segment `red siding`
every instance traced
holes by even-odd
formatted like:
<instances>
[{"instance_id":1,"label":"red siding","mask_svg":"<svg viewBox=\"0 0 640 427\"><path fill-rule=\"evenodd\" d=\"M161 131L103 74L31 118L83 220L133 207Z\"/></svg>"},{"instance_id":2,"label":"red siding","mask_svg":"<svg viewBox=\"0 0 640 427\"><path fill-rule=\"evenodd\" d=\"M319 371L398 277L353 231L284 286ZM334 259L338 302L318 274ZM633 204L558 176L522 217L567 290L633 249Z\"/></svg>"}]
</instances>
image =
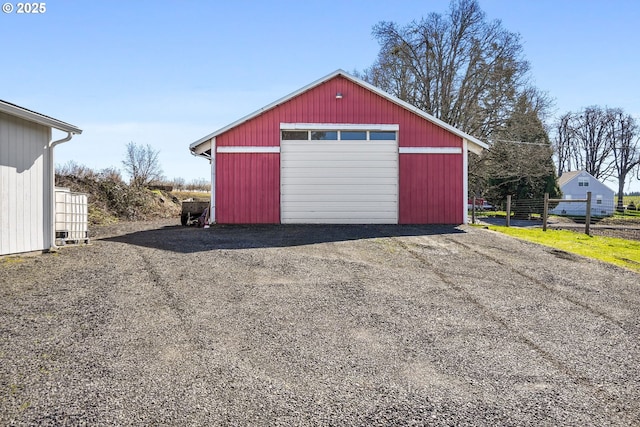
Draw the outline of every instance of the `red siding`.
<instances>
[{"instance_id":1,"label":"red siding","mask_svg":"<svg viewBox=\"0 0 640 427\"><path fill-rule=\"evenodd\" d=\"M216 137L216 146L280 146L280 123L343 123L366 124L398 124L400 128L398 137L400 147L463 147L461 138L342 76L338 76ZM280 169L279 154L234 153L217 155L216 166L216 189L217 223L276 223L280 221ZM461 223L463 218L463 187L462 154L401 154L400 158L399 223ZM342 92L343 99L335 99L336 92Z\"/></svg>"},{"instance_id":2,"label":"red siding","mask_svg":"<svg viewBox=\"0 0 640 427\"><path fill-rule=\"evenodd\" d=\"M404 224L459 224L463 222L463 212L466 208L463 204L463 164L461 155L443 154L400 154L399 163L399 184L400 188L399 203L399 223Z\"/></svg>"},{"instance_id":3,"label":"red siding","mask_svg":"<svg viewBox=\"0 0 640 427\"><path fill-rule=\"evenodd\" d=\"M280 223L280 167L279 154L275 153L262 154L250 153L237 154L233 153L218 153L216 160L216 221L223 224L240 223Z\"/></svg>"}]
</instances>

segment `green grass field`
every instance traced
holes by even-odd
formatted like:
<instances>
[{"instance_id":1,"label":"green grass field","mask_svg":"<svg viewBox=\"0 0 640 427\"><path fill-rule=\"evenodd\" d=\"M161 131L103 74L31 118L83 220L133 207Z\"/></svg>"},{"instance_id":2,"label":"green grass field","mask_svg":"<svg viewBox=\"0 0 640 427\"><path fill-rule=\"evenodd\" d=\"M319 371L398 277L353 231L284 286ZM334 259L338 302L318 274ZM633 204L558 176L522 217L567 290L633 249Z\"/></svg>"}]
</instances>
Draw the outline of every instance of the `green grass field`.
<instances>
[{"instance_id":1,"label":"green grass field","mask_svg":"<svg viewBox=\"0 0 640 427\"><path fill-rule=\"evenodd\" d=\"M599 260L620 266L636 272L640 273L640 242L629 240L609 237L595 236L590 236L580 233L564 230L551 230L543 231L539 229L494 226L490 226L489 229L496 231L518 238L579 255Z\"/></svg>"},{"instance_id":2,"label":"green grass field","mask_svg":"<svg viewBox=\"0 0 640 427\"><path fill-rule=\"evenodd\" d=\"M636 210L628 209L623 212L615 212L613 218L614 222L621 219L630 222L630 225L636 225L640 224L640 209L638 209L640 206L640 196L625 196L623 201L625 205L629 206L632 202L636 206ZM615 196L614 205L617 206L617 200L619 199Z\"/></svg>"},{"instance_id":3,"label":"green grass field","mask_svg":"<svg viewBox=\"0 0 640 427\"><path fill-rule=\"evenodd\" d=\"M624 199L624 204L629 204L632 200L636 206L640 203L640 196L624 196L623 201ZM616 195L615 200L616 205L617 203L618 197Z\"/></svg>"},{"instance_id":4,"label":"green grass field","mask_svg":"<svg viewBox=\"0 0 640 427\"><path fill-rule=\"evenodd\" d=\"M180 200L185 200L191 198L201 200L209 200L212 195L208 192L203 192L181 191L172 191L170 194L176 197Z\"/></svg>"},{"instance_id":5,"label":"green grass field","mask_svg":"<svg viewBox=\"0 0 640 427\"><path fill-rule=\"evenodd\" d=\"M624 205L628 205L632 203L636 206L636 210L637 209L640 203L640 196L625 196L623 199L623 203ZM614 199L614 205L617 206L618 197L616 196ZM627 212L631 212L633 211L629 211Z\"/></svg>"}]
</instances>

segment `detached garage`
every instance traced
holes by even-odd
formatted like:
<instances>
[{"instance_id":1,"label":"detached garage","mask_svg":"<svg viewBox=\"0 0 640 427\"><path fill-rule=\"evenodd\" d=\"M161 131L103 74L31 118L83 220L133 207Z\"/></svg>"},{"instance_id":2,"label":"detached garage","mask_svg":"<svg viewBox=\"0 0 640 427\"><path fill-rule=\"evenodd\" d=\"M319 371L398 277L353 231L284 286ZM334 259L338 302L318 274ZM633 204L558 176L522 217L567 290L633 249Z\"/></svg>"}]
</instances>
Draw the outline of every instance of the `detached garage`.
<instances>
[{"instance_id":1,"label":"detached garage","mask_svg":"<svg viewBox=\"0 0 640 427\"><path fill-rule=\"evenodd\" d=\"M0 101L0 255L48 250L55 245L54 169L53 150L56 145L70 140L74 134L83 133L80 129L72 125L4 101ZM67 133L66 137L52 142L52 129L57 129Z\"/></svg>"},{"instance_id":2,"label":"detached garage","mask_svg":"<svg viewBox=\"0 0 640 427\"><path fill-rule=\"evenodd\" d=\"M436 224L459 224L467 221L467 151L480 153L487 145L424 112L343 71L339 70L191 144L191 153L210 159L212 181L211 222L227 224L269 223Z\"/></svg>"}]
</instances>

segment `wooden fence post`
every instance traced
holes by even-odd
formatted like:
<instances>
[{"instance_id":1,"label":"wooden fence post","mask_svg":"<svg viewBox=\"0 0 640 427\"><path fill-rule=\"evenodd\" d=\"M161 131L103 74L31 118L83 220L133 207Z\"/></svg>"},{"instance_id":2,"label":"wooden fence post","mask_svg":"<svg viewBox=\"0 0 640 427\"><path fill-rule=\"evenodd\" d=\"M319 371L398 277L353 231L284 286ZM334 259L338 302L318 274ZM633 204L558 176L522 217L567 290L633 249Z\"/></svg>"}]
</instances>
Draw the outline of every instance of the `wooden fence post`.
<instances>
[{"instance_id":1,"label":"wooden fence post","mask_svg":"<svg viewBox=\"0 0 640 427\"><path fill-rule=\"evenodd\" d=\"M587 193L586 210L585 227L585 234L590 235L590 231L591 211L591 197L592 193L590 191L588 192Z\"/></svg>"},{"instance_id":2,"label":"wooden fence post","mask_svg":"<svg viewBox=\"0 0 640 427\"><path fill-rule=\"evenodd\" d=\"M544 197L543 216L543 231L547 231L548 210L549 202L549 193L544 193Z\"/></svg>"},{"instance_id":3,"label":"wooden fence post","mask_svg":"<svg viewBox=\"0 0 640 427\"><path fill-rule=\"evenodd\" d=\"M506 214L506 227L509 227L510 225L511 205L511 195L507 195L507 199Z\"/></svg>"},{"instance_id":4,"label":"wooden fence post","mask_svg":"<svg viewBox=\"0 0 640 427\"><path fill-rule=\"evenodd\" d=\"M474 195L472 199L472 224L475 224L476 222L476 196Z\"/></svg>"}]
</instances>

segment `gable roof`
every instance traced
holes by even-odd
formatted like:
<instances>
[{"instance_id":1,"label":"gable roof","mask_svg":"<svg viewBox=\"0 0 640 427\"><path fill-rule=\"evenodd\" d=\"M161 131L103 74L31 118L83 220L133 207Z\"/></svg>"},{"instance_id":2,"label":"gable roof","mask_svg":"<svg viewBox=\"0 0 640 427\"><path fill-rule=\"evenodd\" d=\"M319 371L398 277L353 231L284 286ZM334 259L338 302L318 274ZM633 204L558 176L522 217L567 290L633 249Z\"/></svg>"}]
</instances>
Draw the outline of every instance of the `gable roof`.
<instances>
[{"instance_id":1,"label":"gable roof","mask_svg":"<svg viewBox=\"0 0 640 427\"><path fill-rule=\"evenodd\" d=\"M580 170L578 171L572 171L564 172L558 180L558 186L562 189L566 185L572 181L577 177L581 176L585 176L595 183L596 183L603 188L615 194L615 191L611 189L606 185L585 170Z\"/></svg>"},{"instance_id":2,"label":"gable roof","mask_svg":"<svg viewBox=\"0 0 640 427\"><path fill-rule=\"evenodd\" d=\"M582 172L583 171L570 171L566 172L563 172L559 179L558 180L558 186L561 187L563 186L574 178Z\"/></svg>"},{"instance_id":3,"label":"gable roof","mask_svg":"<svg viewBox=\"0 0 640 427\"><path fill-rule=\"evenodd\" d=\"M0 99L0 111L23 119L56 129L74 134L81 134L82 130L75 126L51 117L36 112L6 101Z\"/></svg>"},{"instance_id":4,"label":"gable roof","mask_svg":"<svg viewBox=\"0 0 640 427\"><path fill-rule=\"evenodd\" d=\"M226 126L221 128L191 144L189 148L193 154L200 154L201 152L198 147L219 135L246 122L279 105L284 103L297 96L338 76L341 76L353 82L408 110L440 127L445 129L469 142L469 150L478 153L484 149L488 148L487 144L472 136L467 134L443 121L392 95L364 81L345 72L344 70L339 69L311 83L236 121Z\"/></svg>"}]
</instances>

